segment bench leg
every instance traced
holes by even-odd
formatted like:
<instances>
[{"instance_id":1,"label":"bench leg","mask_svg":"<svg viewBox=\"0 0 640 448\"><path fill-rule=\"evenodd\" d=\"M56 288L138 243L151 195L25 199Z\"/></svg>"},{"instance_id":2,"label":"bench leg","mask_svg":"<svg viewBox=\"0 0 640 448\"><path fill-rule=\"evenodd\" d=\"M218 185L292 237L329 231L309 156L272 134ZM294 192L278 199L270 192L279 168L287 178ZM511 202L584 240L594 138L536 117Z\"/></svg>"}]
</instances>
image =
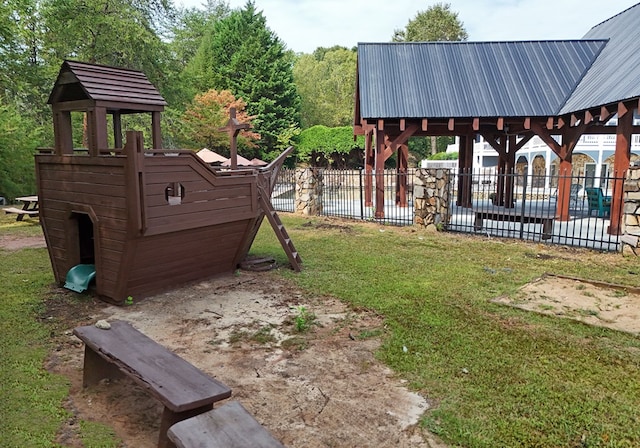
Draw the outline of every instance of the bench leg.
<instances>
[{"instance_id":1,"label":"bench leg","mask_svg":"<svg viewBox=\"0 0 640 448\"><path fill-rule=\"evenodd\" d=\"M180 412L174 412L165 406L161 419L159 437L158 448L176 448L175 444L168 438L167 432L172 425L178 422L195 416L211 410L213 408L213 404L209 404L201 407L186 411Z\"/></svg>"},{"instance_id":2,"label":"bench leg","mask_svg":"<svg viewBox=\"0 0 640 448\"><path fill-rule=\"evenodd\" d=\"M543 222L542 235L542 239L545 240L552 238L553 220L548 219L544 219Z\"/></svg>"},{"instance_id":3,"label":"bench leg","mask_svg":"<svg viewBox=\"0 0 640 448\"><path fill-rule=\"evenodd\" d=\"M89 346L85 345L84 363L83 372L83 387L88 387L98 384L103 379L116 379L122 377L122 374L115 365L107 361L99 355L92 349Z\"/></svg>"},{"instance_id":4,"label":"bench leg","mask_svg":"<svg viewBox=\"0 0 640 448\"><path fill-rule=\"evenodd\" d=\"M483 226L483 219L481 215L477 214L476 213L474 224L474 230L477 231L481 230Z\"/></svg>"}]
</instances>

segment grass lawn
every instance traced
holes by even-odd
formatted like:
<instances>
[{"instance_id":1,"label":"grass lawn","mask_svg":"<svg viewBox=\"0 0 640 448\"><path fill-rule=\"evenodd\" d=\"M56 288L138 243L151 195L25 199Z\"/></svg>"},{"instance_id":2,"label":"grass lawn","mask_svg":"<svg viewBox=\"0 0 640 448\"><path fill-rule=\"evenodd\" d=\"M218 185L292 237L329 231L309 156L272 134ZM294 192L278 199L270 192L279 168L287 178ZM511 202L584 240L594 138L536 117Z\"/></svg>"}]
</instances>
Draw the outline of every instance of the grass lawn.
<instances>
[{"instance_id":1,"label":"grass lawn","mask_svg":"<svg viewBox=\"0 0 640 448\"><path fill-rule=\"evenodd\" d=\"M519 287L547 272L640 287L640 268L637 260L621 256L504 240L489 240L445 233L431 234L413 229L283 216L283 220L303 259L305 268L299 275L283 269L279 273L312 294L336 296L354 307L374 310L385 317L385 331L378 357L431 401L432 407L424 416L421 423L452 445L474 447L640 446L640 337L518 310L490 302L494 297L513 294ZM42 367L50 343L47 324L38 320L38 313L53 281L46 249L32 249L10 252L0 250L0 282L3 286L3 299L0 303L0 323L3 334L0 408L8 411L0 424L1 446L54 446L55 432L68 417L62 405L68 389L65 379L47 373ZM269 227L264 225L251 251L257 254L277 254L283 264L287 260ZM111 436L95 436L105 429L80 424L87 432L88 446L107 446L114 441ZM5 218L0 218L0 233L37 231L12 224Z\"/></svg>"}]
</instances>

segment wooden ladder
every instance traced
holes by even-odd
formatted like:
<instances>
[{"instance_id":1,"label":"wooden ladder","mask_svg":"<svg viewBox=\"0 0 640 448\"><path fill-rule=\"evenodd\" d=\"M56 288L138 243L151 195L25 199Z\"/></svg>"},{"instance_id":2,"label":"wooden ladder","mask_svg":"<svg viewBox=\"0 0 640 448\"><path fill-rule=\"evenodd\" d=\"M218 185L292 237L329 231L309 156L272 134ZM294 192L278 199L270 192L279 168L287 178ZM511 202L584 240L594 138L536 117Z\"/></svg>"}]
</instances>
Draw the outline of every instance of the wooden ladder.
<instances>
[{"instance_id":1,"label":"wooden ladder","mask_svg":"<svg viewBox=\"0 0 640 448\"><path fill-rule=\"evenodd\" d=\"M302 261L278 214L268 199L268 196L263 188L259 188L259 198L260 204L279 241L285 252L293 269L297 272L301 272L301 267Z\"/></svg>"}]
</instances>

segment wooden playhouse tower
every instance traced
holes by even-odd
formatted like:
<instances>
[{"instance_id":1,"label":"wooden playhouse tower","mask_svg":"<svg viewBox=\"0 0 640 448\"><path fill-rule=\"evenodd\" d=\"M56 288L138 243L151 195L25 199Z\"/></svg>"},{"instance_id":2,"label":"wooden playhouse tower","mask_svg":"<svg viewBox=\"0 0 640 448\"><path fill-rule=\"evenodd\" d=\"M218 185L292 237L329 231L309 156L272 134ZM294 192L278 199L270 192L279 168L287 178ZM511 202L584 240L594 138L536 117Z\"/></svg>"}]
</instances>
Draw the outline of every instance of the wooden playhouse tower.
<instances>
[{"instance_id":1,"label":"wooden playhouse tower","mask_svg":"<svg viewBox=\"0 0 640 448\"><path fill-rule=\"evenodd\" d=\"M41 221L56 281L62 285L70 269L80 264L95 265L96 292L106 300L121 304L127 296L141 297L192 281L234 271L247 254L265 214L276 231L295 270L300 269L300 259L270 202L270 195L287 152L266 167L259 169L212 170L190 150L161 150L160 114L167 103L142 72L79 62L64 61L49 99L54 117L55 147L35 156ZM121 118L125 114L144 114L150 117L153 148L145 150L141 132L128 131L123 145ZM73 148L72 113L85 113L86 148L79 150Z\"/></svg>"}]
</instances>

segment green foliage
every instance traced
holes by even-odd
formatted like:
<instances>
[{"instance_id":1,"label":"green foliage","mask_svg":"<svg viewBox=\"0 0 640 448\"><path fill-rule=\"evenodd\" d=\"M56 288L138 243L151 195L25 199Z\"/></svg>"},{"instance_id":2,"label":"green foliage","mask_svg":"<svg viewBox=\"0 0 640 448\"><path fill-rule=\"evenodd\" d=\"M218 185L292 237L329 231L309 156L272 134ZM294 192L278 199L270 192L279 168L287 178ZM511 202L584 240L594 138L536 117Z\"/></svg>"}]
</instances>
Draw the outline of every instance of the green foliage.
<instances>
[{"instance_id":1,"label":"green foliage","mask_svg":"<svg viewBox=\"0 0 640 448\"><path fill-rule=\"evenodd\" d=\"M356 65L357 53L340 46L327 49L320 47L312 55L304 54L298 57L293 68L294 79L301 98L301 124L303 129L316 125L323 125L331 127L348 126L352 124L353 118L355 87Z\"/></svg>"},{"instance_id":2,"label":"green foliage","mask_svg":"<svg viewBox=\"0 0 640 448\"><path fill-rule=\"evenodd\" d=\"M42 367L49 348L47 339L52 328L37 319L40 305L52 278L46 249L29 249L13 252L8 252L0 249L0 282L3 288L0 310L0 378L2 392L0 396L0 407L2 414L0 421L0 438L2 446L13 447L53 447L56 433L62 423L68 416L61 404L68 393L68 381L60 376L51 374ZM0 217L0 234L11 234L15 218Z\"/></svg>"},{"instance_id":3,"label":"green foliage","mask_svg":"<svg viewBox=\"0 0 640 448\"><path fill-rule=\"evenodd\" d=\"M294 322L295 326L297 332L302 333L308 331L316 320L316 316L311 312L304 306L298 306L296 309L297 313L294 318Z\"/></svg>"},{"instance_id":4,"label":"green foliage","mask_svg":"<svg viewBox=\"0 0 640 448\"><path fill-rule=\"evenodd\" d=\"M218 21L204 38L198 51L187 71L198 90L203 91L213 88L219 90L228 90L246 102L248 115L255 116L254 130L261 135L259 155L267 159L274 157L270 154L278 145L278 139L285 130L298 126L299 118L299 97L296 90L292 75L293 54L285 50L284 45L266 25L266 20L262 13L257 11L253 2L248 1L243 8Z\"/></svg>"},{"instance_id":5,"label":"green foliage","mask_svg":"<svg viewBox=\"0 0 640 448\"><path fill-rule=\"evenodd\" d=\"M36 147L40 145L40 130L30 119L22 116L15 107L9 104L3 105L0 101L0 195L11 200L18 196L36 193L35 179L34 156Z\"/></svg>"},{"instance_id":6,"label":"green foliage","mask_svg":"<svg viewBox=\"0 0 640 448\"><path fill-rule=\"evenodd\" d=\"M453 143L455 137L443 136L439 136L437 137L411 137L408 142L409 151L415 160L420 160L430 158L436 153L445 152L449 144ZM432 145L435 138L436 149L432 151Z\"/></svg>"},{"instance_id":7,"label":"green foliage","mask_svg":"<svg viewBox=\"0 0 640 448\"><path fill-rule=\"evenodd\" d=\"M71 58L88 62L142 70L169 102L181 97L180 88L174 81L181 66L173 62L168 43L163 40L161 34L173 13L172 3L167 0L44 0L40 9L46 34L44 45L49 63L58 68L62 59Z\"/></svg>"},{"instance_id":8,"label":"green foliage","mask_svg":"<svg viewBox=\"0 0 640 448\"><path fill-rule=\"evenodd\" d=\"M352 150L357 149L364 148L364 138L360 135L355 142L353 136L353 129L348 126L330 128L322 125L316 125L301 132L298 138L297 151L299 161L316 165L324 158L328 161L335 163L349 154Z\"/></svg>"},{"instance_id":9,"label":"green foliage","mask_svg":"<svg viewBox=\"0 0 640 448\"><path fill-rule=\"evenodd\" d=\"M452 11L449 3L436 3L428 8L424 11L419 11L414 18L410 20L406 26L405 30L395 30L393 38L393 42L443 41L462 41L467 40L468 35L462 23L458 17L458 13Z\"/></svg>"},{"instance_id":10,"label":"green foliage","mask_svg":"<svg viewBox=\"0 0 640 448\"><path fill-rule=\"evenodd\" d=\"M428 159L433 160L457 160L458 158L458 152L446 153L448 152L440 152L429 156Z\"/></svg>"}]
</instances>

